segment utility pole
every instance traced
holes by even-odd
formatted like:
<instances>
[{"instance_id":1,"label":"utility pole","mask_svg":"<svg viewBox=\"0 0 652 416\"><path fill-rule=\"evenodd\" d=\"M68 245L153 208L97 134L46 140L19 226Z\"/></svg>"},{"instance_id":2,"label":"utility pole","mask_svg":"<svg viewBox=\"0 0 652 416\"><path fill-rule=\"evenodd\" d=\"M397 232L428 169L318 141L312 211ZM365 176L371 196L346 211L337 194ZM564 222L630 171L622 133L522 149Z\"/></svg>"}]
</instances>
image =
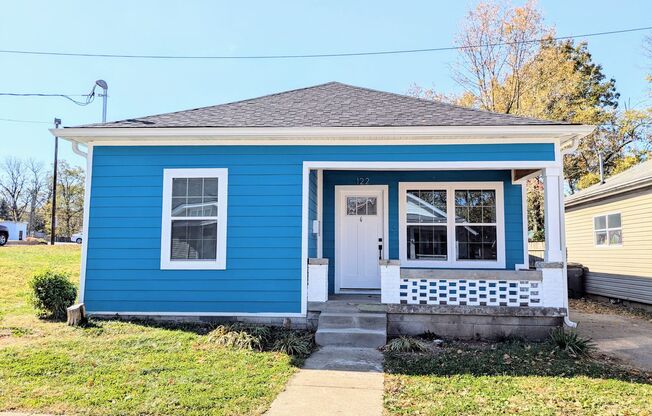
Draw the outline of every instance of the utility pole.
<instances>
[{"instance_id":1,"label":"utility pole","mask_svg":"<svg viewBox=\"0 0 652 416\"><path fill-rule=\"evenodd\" d=\"M55 245L56 221L56 206L57 184L58 157L58 136L55 136L54 161L53 179L52 190L52 199L51 222L51 245ZM55 128L58 129L61 123L61 119L55 118L54 120Z\"/></svg>"},{"instance_id":2,"label":"utility pole","mask_svg":"<svg viewBox=\"0 0 652 416\"><path fill-rule=\"evenodd\" d=\"M96 85L103 89L103 93L99 95L101 96L103 100L102 119L102 123L106 122L107 109L108 87L106 81L102 80L96 80Z\"/></svg>"}]
</instances>

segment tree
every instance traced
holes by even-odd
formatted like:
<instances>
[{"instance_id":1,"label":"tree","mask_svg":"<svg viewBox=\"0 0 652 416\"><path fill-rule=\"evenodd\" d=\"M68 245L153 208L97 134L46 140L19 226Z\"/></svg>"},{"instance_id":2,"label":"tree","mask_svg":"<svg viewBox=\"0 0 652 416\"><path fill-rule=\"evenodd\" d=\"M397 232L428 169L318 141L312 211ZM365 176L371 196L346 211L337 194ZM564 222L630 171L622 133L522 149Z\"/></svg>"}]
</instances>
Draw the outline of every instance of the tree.
<instances>
[{"instance_id":1,"label":"tree","mask_svg":"<svg viewBox=\"0 0 652 416\"><path fill-rule=\"evenodd\" d=\"M58 165L57 188L57 204L56 217L57 235L68 237L81 230L83 221L84 184L85 178L84 171L78 167L72 167L64 160L60 160ZM47 212L51 212L52 200L50 195L49 201L43 209ZM51 227L51 220L48 215L45 221L45 225L49 228Z\"/></svg>"},{"instance_id":2,"label":"tree","mask_svg":"<svg viewBox=\"0 0 652 416\"><path fill-rule=\"evenodd\" d=\"M584 140L577 153L566 158L565 171L569 192L575 192L579 179L596 169L598 159L597 148L605 148L608 169L621 157L626 156L631 149L630 144L641 141L641 125L631 130L628 139L618 135L625 125L633 126L631 112L617 112L619 94L616 90L615 80L606 77L601 66L593 61L586 43L575 44L572 40L556 41L552 40L553 29L544 25L542 16L535 3L530 1L521 7L511 7L507 2L479 2L468 15L456 39L456 44L461 47L457 64L453 68L453 76L465 90L459 97L451 97L414 86L409 90L413 95L450 101L460 105L474 107L496 112L567 122L610 126L601 130L601 134Z\"/></svg>"},{"instance_id":3,"label":"tree","mask_svg":"<svg viewBox=\"0 0 652 416\"><path fill-rule=\"evenodd\" d=\"M553 32L544 26L541 14L533 1L528 1L523 7L510 7L506 2L479 2L474 9L469 12L454 43L461 48L458 61L453 67L453 78L466 90L461 97L463 101L472 102L481 109L509 114L519 110L522 92L524 68L537 52L537 42L531 42Z\"/></svg>"},{"instance_id":4,"label":"tree","mask_svg":"<svg viewBox=\"0 0 652 416\"><path fill-rule=\"evenodd\" d=\"M26 164L20 159L12 157L6 157L0 167L2 170L2 176L0 176L0 195L6 202L8 206L8 216L9 220L18 222L22 220L28 205L29 200L28 196L27 181Z\"/></svg>"},{"instance_id":5,"label":"tree","mask_svg":"<svg viewBox=\"0 0 652 416\"><path fill-rule=\"evenodd\" d=\"M32 159L31 159L26 162L28 180L27 181L27 187L29 202L28 233L33 232L42 227L43 223L42 219L39 218L39 210L43 204L50 196L50 189L47 182L47 175L44 175L43 164Z\"/></svg>"},{"instance_id":6,"label":"tree","mask_svg":"<svg viewBox=\"0 0 652 416\"><path fill-rule=\"evenodd\" d=\"M4 198L0 198L0 220L5 220L10 217L9 216L9 206L5 200Z\"/></svg>"}]
</instances>

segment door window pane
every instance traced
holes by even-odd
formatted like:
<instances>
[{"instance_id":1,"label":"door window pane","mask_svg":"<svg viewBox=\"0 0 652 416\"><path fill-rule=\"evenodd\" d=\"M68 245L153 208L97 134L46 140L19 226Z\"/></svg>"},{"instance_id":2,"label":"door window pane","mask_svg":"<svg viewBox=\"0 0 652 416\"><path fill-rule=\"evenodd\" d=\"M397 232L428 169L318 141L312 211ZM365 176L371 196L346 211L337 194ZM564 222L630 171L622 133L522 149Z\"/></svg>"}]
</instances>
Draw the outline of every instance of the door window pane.
<instances>
[{"instance_id":1,"label":"door window pane","mask_svg":"<svg viewBox=\"0 0 652 416\"><path fill-rule=\"evenodd\" d=\"M347 197L346 199L347 215L352 215L356 216L363 215L377 215L377 197Z\"/></svg>"}]
</instances>

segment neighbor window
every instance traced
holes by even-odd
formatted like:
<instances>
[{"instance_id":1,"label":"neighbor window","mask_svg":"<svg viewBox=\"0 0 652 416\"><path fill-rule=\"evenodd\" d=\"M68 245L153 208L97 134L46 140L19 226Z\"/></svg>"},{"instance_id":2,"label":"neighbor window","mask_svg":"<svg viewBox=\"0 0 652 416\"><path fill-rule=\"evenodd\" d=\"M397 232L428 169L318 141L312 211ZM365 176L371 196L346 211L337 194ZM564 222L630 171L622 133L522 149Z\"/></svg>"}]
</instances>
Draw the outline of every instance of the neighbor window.
<instances>
[{"instance_id":1,"label":"neighbor window","mask_svg":"<svg viewBox=\"0 0 652 416\"><path fill-rule=\"evenodd\" d=\"M620 213L614 213L594 217L594 234L596 246L617 246L622 245L622 238L621 215Z\"/></svg>"},{"instance_id":2,"label":"neighbor window","mask_svg":"<svg viewBox=\"0 0 652 416\"><path fill-rule=\"evenodd\" d=\"M408 267L504 267L504 242L502 218L502 183L400 183L400 211L402 226L399 238L402 264Z\"/></svg>"},{"instance_id":3,"label":"neighbor window","mask_svg":"<svg viewBox=\"0 0 652 416\"><path fill-rule=\"evenodd\" d=\"M224 269L226 264L226 227L227 169L166 169L164 173L163 196L163 216L161 247L161 269Z\"/></svg>"}]
</instances>

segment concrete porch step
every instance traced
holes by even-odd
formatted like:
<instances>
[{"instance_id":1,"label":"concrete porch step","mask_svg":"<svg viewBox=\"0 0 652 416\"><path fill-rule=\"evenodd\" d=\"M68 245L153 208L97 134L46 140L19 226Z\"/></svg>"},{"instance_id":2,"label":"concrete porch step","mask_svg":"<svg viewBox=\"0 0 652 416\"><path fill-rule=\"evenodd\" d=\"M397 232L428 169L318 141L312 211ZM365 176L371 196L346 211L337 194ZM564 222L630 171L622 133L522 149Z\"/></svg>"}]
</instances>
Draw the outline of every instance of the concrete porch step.
<instances>
[{"instance_id":1,"label":"concrete porch step","mask_svg":"<svg viewBox=\"0 0 652 416\"><path fill-rule=\"evenodd\" d=\"M356 313L334 312L322 312L319 317L319 328L327 329L342 328L356 328L381 331L386 330L387 324L387 318L385 313Z\"/></svg>"},{"instance_id":2,"label":"concrete porch step","mask_svg":"<svg viewBox=\"0 0 652 416\"><path fill-rule=\"evenodd\" d=\"M340 346L364 348L378 348L385 345L387 337L385 328L379 330L356 328L322 328L321 323L315 335L315 342L321 346Z\"/></svg>"}]
</instances>

